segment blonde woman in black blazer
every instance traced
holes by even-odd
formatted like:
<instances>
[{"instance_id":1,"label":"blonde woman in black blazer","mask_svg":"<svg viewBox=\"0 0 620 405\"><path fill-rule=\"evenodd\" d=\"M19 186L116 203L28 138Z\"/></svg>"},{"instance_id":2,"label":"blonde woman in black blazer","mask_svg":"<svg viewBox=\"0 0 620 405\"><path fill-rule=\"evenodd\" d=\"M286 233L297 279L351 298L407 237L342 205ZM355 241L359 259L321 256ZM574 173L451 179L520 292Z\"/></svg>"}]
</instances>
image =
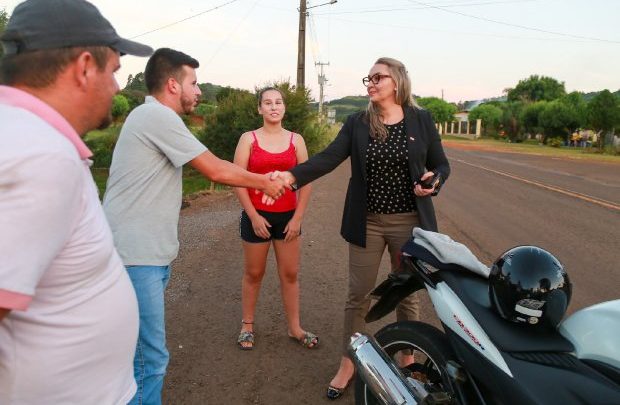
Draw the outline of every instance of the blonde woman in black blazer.
<instances>
[{"instance_id":1,"label":"blonde woman in black blazer","mask_svg":"<svg viewBox=\"0 0 620 405\"><path fill-rule=\"evenodd\" d=\"M354 367L346 352L349 337L355 332L363 332L365 327L364 317L370 305L366 295L375 285L380 262L386 246L392 259L392 271L398 267L397 257L401 247L408 239L414 226L437 232L437 223L431 199L450 175L450 167L442 147L440 138L430 114L416 105L412 96L411 83L405 67L401 62L391 58L379 58L362 81L366 86L370 101L366 111L349 116L336 138L326 149L281 176L295 187L300 187L328 173L350 157L351 161L351 172L342 219L341 234L349 244L349 291L346 305L343 341L343 354L338 371L330 383L327 393L329 399L339 399L353 377ZM418 305L416 297L412 295L401 303L397 311L397 320L418 319ZM403 352L400 357L402 367L415 359ZM423 188L420 183L439 178L432 188Z\"/></svg>"}]
</instances>

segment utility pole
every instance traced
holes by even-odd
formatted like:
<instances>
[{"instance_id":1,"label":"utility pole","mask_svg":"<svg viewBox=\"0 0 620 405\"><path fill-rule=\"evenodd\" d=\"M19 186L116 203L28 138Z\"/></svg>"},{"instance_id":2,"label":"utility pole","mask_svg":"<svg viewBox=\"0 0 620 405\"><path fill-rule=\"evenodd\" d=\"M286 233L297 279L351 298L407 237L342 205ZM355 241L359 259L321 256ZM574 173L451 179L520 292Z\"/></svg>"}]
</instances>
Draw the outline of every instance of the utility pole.
<instances>
[{"instance_id":1,"label":"utility pole","mask_svg":"<svg viewBox=\"0 0 620 405\"><path fill-rule=\"evenodd\" d=\"M305 42L306 20L308 14L307 9L334 4L339 0L329 0L328 2L308 7L307 4L307 0L300 0L299 15L299 23L298 46L297 75L296 89L305 88Z\"/></svg>"},{"instance_id":2,"label":"utility pole","mask_svg":"<svg viewBox=\"0 0 620 405\"><path fill-rule=\"evenodd\" d=\"M298 46L297 76L296 86L297 90L305 88L305 32L306 28L307 0L300 0L299 15L299 23Z\"/></svg>"},{"instance_id":3,"label":"utility pole","mask_svg":"<svg viewBox=\"0 0 620 405\"><path fill-rule=\"evenodd\" d=\"M322 118L323 107L324 97L324 86L328 80L327 80L323 71L323 67L325 66L329 66L329 62L325 63L321 62L316 62L315 64L316 66L320 66L320 72L318 76L318 83L320 87L319 106L319 120L323 119Z\"/></svg>"}]
</instances>

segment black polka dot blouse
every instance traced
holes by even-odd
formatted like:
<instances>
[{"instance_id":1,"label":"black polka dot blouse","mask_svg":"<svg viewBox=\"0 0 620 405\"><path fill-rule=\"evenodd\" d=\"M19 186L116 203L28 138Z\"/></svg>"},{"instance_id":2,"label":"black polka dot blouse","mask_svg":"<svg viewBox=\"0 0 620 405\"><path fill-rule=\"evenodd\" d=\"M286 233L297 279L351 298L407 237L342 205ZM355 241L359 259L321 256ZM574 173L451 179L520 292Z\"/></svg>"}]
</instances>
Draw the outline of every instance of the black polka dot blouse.
<instances>
[{"instance_id":1,"label":"black polka dot blouse","mask_svg":"<svg viewBox=\"0 0 620 405\"><path fill-rule=\"evenodd\" d=\"M389 135L384 143L371 137L367 151L367 170L368 182L367 209L368 213L389 214L404 213L416 211L412 180L409 172L407 140L404 119L398 123L386 126Z\"/></svg>"}]
</instances>

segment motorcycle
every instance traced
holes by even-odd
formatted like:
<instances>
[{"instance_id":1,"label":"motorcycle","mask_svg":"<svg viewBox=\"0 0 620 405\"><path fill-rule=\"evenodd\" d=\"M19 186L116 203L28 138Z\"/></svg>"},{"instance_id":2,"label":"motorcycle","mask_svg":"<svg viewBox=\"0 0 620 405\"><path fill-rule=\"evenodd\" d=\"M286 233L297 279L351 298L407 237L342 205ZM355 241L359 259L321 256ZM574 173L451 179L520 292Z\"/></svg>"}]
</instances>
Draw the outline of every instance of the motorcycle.
<instances>
[{"instance_id":1,"label":"motorcycle","mask_svg":"<svg viewBox=\"0 0 620 405\"><path fill-rule=\"evenodd\" d=\"M385 326L374 337L357 333L350 338L349 353L356 367L355 398L357 404L575 404L620 404L620 300L605 302L578 311L562 321L556 329L539 329L506 321L493 310L489 296L489 281L476 265L465 268L462 263L449 262L411 239L402 249L400 267L370 293L371 297L378 300L366 315L366 322L378 320L394 310L401 300L415 291L426 289L441 323L442 330L424 322L410 321L398 322ZM414 363L402 368L397 364L402 353L413 354Z\"/></svg>"}]
</instances>

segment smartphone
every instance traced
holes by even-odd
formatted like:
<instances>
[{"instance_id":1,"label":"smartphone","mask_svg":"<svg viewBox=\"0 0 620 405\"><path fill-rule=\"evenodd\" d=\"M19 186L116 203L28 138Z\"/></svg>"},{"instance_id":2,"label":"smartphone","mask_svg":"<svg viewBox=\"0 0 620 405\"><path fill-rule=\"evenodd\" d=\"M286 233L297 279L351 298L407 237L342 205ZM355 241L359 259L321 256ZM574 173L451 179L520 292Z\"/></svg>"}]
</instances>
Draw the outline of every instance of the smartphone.
<instances>
[{"instance_id":1,"label":"smartphone","mask_svg":"<svg viewBox=\"0 0 620 405\"><path fill-rule=\"evenodd\" d=\"M439 185L440 179L440 175L436 173L433 176L423 181L419 179L414 183L416 184L420 184L420 186L424 189L431 189L435 188Z\"/></svg>"}]
</instances>

